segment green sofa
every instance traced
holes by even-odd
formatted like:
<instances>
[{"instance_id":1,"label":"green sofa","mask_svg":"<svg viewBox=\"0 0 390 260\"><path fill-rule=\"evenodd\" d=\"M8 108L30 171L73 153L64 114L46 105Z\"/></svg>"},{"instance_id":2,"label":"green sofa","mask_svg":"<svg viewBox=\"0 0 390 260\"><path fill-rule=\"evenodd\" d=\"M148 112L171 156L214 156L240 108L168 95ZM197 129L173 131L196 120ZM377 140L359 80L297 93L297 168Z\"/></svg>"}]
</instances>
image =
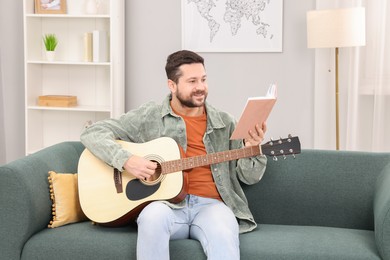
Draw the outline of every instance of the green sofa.
<instances>
[{"instance_id":1,"label":"green sofa","mask_svg":"<svg viewBox=\"0 0 390 260\"><path fill-rule=\"evenodd\" d=\"M260 226L254 231L240 236L242 259L390 259L390 153L377 153L315 150L304 150L294 159L290 157L274 161L270 158L265 175L259 184L244 187L253 213ZM93 225L88 221L71 224L52 229L47 228L51 215L51 203L49 195L47 174L51 170L62 172L76 172L79 157L84 148L80 142L65 142L47 148L36 153L0 167L0 259L10 260L15 259L136 259L136 229L131 226L116 228L110 228ZM170 241L171 259L206 259L199 242L189 239Z\"/></svg>"}]
</instances>

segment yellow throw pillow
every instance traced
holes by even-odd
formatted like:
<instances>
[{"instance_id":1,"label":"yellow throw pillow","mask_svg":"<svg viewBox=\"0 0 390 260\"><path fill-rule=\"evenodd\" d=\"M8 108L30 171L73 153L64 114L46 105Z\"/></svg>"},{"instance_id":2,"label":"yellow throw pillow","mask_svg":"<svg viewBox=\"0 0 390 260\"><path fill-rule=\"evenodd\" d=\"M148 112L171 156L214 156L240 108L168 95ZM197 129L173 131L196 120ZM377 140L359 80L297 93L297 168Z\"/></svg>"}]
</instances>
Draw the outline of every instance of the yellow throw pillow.
<instances>
[{"instance_id":1,"label":"yellow throw pillow","mask_svg":"<svg viewBox=\"0 0 390 260\"><path fill-rule=\"evenodd\" d=\"M79 200L78 189L78 183L77 174L58 174L53 171L49 171L49 178L48 176L50 191L50 197L53 203L52 206L52 219L47 227L53 228L72 223L88 219L82 211Z\"/></svg>"}]
</instances>

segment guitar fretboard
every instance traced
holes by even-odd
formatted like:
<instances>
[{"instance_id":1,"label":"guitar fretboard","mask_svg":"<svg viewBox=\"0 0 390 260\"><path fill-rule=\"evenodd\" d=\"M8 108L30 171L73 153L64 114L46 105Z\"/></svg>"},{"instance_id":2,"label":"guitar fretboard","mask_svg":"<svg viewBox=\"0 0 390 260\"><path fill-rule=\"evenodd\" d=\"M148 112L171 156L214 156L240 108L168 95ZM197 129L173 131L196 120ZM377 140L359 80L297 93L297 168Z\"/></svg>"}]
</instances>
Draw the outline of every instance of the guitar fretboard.
<instances>
[{"instance_id":1,"label":"guitar fretboard","mask_svg":"<svg viewBox=\"0 0 390 260\"><path fill-rule=\"evenodd\" d=\"M255 156L260 154L260 150L259 146L250 146L245 148L226 151L203 155L186 158L164 162L161 163L161 173L165 174L191 169L197 167L219 163L238 159L243 158Z\"/></svg>"}]
</instances>

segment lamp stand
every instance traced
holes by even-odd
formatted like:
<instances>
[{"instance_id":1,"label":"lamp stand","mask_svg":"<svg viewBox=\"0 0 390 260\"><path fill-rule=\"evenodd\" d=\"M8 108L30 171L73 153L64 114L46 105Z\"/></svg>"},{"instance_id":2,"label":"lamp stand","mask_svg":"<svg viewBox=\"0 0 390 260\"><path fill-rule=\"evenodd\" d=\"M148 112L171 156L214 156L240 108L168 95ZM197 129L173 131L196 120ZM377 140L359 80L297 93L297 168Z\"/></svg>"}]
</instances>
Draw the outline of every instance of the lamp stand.
<instances>
[{"instance_id":1,"label":"lamp stand","mask_svg":"<svg viewBox=\"0 0 390 260\"><path fill-rule=\"evenodd\" d=\"M339 82L338 63L339 49L337 46L335 49L335 109L336 127L336 150L339 150Z\"/></svg>"}]
</instances>

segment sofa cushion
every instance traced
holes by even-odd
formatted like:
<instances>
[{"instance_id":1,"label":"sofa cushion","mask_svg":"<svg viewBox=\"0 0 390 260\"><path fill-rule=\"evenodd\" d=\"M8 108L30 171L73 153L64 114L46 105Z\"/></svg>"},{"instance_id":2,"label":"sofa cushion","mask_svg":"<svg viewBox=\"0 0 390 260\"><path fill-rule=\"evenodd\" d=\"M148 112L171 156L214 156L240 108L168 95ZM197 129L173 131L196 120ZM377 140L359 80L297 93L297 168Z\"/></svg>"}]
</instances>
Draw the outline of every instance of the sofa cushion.
<instances>
[{"instance_id":1,"label":"sofa cushion","mask_svg":"<svg viewBox=\"0 0 390 260\"><path fill-rule=\"evenodd\" d=\"M374 235L373 231L327 227L305 226L275 225L262 224L254 231L240 235L241 259L247 260L254 259L295 259L299 260L310 259L352 259L356 260L363 259L380 259L376 248ZM46 229L36 234L28 240L23 250L22 259L38 259L42 260L51 259L136 259L136 228L131 226L118 228L110 228L93 225L89 222L81 222L54 229ZM171 259L206 259L199 242L195 240L186 239L170 241Z\"/></svg>"},{"instance_id":2,"label":"sofa cushion","mask_svg":"<svg viewBox=\"0 0 390 260\"><path fill-rule=\"evenodd\" d=\"M299 260L310 259L327 259L349 259L353 260L366 259L379 259L375 241L375 236L373 231L352 229L312 226L277 225L265 224L260 224L257 229L249 233L242 234L240 238L241 258L246 260L253 259L295 259Z\"/></svg>"},{"instance_id":3,"label":"sofa cushion","mask_svg":"<svg viewBox=\"0 0 390 260\"><path fill-rule=\"evenodd\" d=\"M24 246L21 259L30 260L44 260L59 259L63 260L84 259L92 259L96 260L103 259L136 259L136 244L137 232L135 227L131 226L116 228L103 227L98 225L94 225L90 222L80 222L53 229L45 229L31 237ZM202 260L206 259L201 246L197 240L183 239L181 240L175 240L170 242L171 259L181 259Z\"/></svg>"},{"instance_id":4,"label":"sofa cushion","mask_svg":"<svg viewBox=\"0 0 390 260\"><path fill-rule=\"evenodd\" d=\"M78 189L77 174L58 174L54 171L49 171L49 178L48 176L50 191L50 197L53 203L52 206L52 219L47 227L53 228L87 219L82 210L80 205L78 193Z\"/></svg>"}]
</instances>

